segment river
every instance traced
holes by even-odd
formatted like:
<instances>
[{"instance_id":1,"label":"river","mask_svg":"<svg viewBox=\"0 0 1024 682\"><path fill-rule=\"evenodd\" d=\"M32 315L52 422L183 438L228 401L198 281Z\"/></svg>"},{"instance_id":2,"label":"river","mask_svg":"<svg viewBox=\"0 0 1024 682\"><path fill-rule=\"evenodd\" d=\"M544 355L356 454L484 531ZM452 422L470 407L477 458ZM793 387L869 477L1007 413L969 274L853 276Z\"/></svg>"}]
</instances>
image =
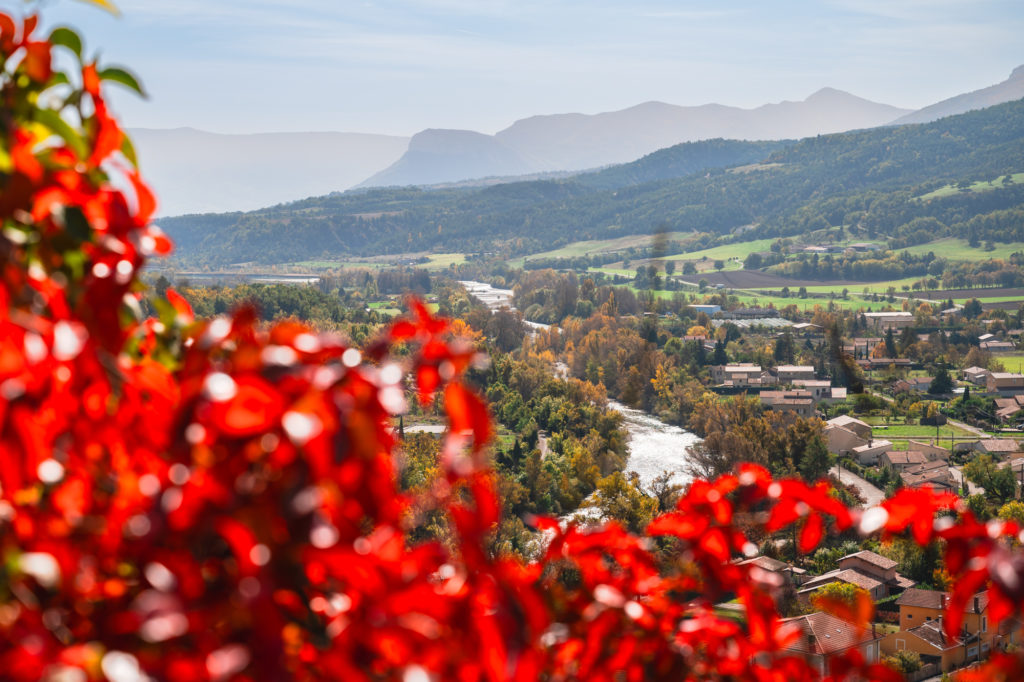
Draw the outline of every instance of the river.
<instances>
[{"instance_id":1,"label":"river","mask_svg":"<svg viewBox=\"0 0 1024 682\"><path fill-rule=\"evenodd\" d=\"M630 408L615 401L609 401L609 407L623 415L623 424L629 436L628 447L629 456L624 470L637 472L645 487L665 470L676 473L675 482L685 482L689 478L682 472L686 465L689 447L700 441L700 437L677 426L667 424L646 412ZM512 308L512 290L497 289L486 283L471 281L461 281L467 291L494 311L504 307ZM547 329L550 325L523 321L535 329ZM560 363L555 372L563 376L569 369Z\"/></svg>"}]
</instances>

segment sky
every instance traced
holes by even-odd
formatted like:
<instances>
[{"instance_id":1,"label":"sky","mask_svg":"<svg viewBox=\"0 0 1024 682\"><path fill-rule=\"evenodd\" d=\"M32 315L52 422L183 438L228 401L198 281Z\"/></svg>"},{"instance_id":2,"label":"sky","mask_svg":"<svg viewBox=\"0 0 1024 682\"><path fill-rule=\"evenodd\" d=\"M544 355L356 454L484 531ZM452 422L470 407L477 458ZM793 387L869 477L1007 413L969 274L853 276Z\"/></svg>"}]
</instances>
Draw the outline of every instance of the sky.
<instances>
[{"instance_id":1,"label":"sky","mask_svg":"<svg viewBox=\"0 0 1024 682\"><path fill-rule=\"evenodd\" d=\"M826 85L900 107L917 108L1004 80L1024 59L1024 2L1017 0L501 0L113 0L122 12L118 18L75 0L43 0L41 13L47 25L67 24L83 32L88 53L100 53L104 62L129 66L140 77L151 97L144 101L117 95L114 108L128 127L168 128L186 126L217 132L342 131L410 135L425 128L467 128L491 134L524 117L537 114L612 111L653 100L688 106L713 102L750 108L769 102L801 100ZM0 7L25 12L23 0L0 0Z\"/></svg>"}]
</instances>

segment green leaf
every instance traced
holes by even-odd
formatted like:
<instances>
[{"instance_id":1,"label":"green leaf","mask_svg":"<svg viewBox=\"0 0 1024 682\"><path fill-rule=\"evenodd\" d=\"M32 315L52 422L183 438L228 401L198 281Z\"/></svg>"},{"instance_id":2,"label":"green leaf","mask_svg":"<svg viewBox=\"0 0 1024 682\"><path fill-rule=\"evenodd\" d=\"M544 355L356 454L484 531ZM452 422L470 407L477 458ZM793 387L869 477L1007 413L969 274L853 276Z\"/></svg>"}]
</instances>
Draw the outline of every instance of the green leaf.
<instances>
[{"instance_id":1,"label":"green leaf","mask_svg":"<svg viewBox=\"0 0 1024 682\"><path fill-rule=\"evenodd\" d=\"M101 70L98 74L101 80L116 82L133 90L143 97L148 97L135 76L129 72L119 67L108 67Z\"/></svg>"},{"instance_id":2,"label":"green leaf","mask_svg":"<svg viewBox=\"0 0 1024 682\"><path fill-rule=\"evenodd\" d=\"M87 147L81 137L60 115L59 111L51 109L38 109L35 115L35 120L62 138L81 160L89 156Z\"/></svg>"},{"instance_id":3,"label":"green leaf","mask_svg":"<svg viewBox=\"0 0 1024 682\"><path fill-rule=\"evenodd\" d=\"M124 135L122 140L121 149L120 150L125 157L134 167L138 167L137 155L133 143L128 135Z\"/></svg>"},{"instance_id":4,"label":"green leaf","mask_svg":"<svg viewBox=\"0 0 1024 682\"><path fill-rule=\"evenodd\" d=\"M79 0L82 2L96 6L107 11L116 16L120 15L120 11L113 3L108 0Z\"/></svg>"},{"instance_id":5,"label":"green leaf","mask_svg":"<svg viewBox=\"0 0 1024 682\"><path fill-rule=\"evenodd\" d=\"M71 29L66 27L57 27L51 34L48 41L55 46L62 46L72 51L81 61L82 51L82 43L81 39L77 33Z\"/></svg>"}]
</instances>

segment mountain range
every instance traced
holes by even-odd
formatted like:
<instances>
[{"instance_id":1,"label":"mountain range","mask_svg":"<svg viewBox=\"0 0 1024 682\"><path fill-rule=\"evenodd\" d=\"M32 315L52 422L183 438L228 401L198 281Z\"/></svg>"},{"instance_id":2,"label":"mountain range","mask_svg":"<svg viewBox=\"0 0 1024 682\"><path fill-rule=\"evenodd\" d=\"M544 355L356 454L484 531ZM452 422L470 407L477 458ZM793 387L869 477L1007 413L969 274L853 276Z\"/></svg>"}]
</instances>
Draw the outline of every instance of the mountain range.
<instances>
[{"instance_id":1,"label":"mountain range","mask_svg":"<svg viewBox=\"0 0 1024 682\"><path fill-rule=\"evenodd\" d=\"M954 97L913 112L867 100L827 87L798 102L787 101L746 109L716 104L684 107L653 101L618 111L590 115L577 113L536 116L522 119L492 136L468 130L428 129L408 137L346 133L279 133L248 135L214 134L187 128L170 130L132 129L143 170L161 198L160 215L250 210L351 188L462 183L487 178L486 184L506 182L525 175L593 169L629 162L660 149L688 141L718 138L741 140L783 140L886 125L920 123L1024 97L1024 65L1002 83Z\"/></svg>"},{"instance_id":2,"label":"mountain range","mask_svg":"<svg viewBox=\"0 0 1024 682\"><path fill-rule=\"evenodd\" d=\"M1024 241L1024 184L1019 179L1024 161L1024 103L1023 99L922 124L887 126L787 141L711 140L679 144L625 165L567 177L478 186L378 188L326 195L252 212L185 216L160 221L177 245L176 257L182 264L213 265L254 261L267 264L416 252L500 253L512 257L539 253L577 241L666 232L693 234L702 248L735 240L797 235L843 225L862 238L886 240L896 249L948 236L1005 243ZM984 190L970 190L980 180Z\"/></svg>"}]
</instances>

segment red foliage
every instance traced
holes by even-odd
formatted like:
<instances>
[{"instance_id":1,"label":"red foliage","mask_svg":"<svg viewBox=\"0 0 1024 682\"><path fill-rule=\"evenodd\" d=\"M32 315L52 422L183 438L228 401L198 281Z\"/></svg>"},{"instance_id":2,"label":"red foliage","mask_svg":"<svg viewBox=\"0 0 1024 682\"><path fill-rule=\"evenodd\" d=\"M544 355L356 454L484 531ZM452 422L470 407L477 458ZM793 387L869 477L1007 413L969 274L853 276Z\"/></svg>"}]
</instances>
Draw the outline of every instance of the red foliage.
<instances>
[{"instance_id":1,"label":"red foliage","mask_svg":"<svg viewBox=\"0 0 1024 682\"><path fill-rule=\"evenodd\" d=\"M734 519L740 511L769 533L800 523L799 549L810 553L831 529L945 540L947 569L956 580L946 626L956 632L966 600L988 585L993 627L1020 610L1024 572L1022 554L1000 541L1020 533L1014 524L980 524L950 496L910 490L863 514L839 504L826 485L774 479L753 465L712 482L695 481L674 511L655 519L641 538L612 523L596 528L561 527L550 518L535 521L550 540L542 560L529 564L489 555L485 541L500 517L500 504L482 449L493 433L484 402L461 381L475 353L447 339L447 325L414 300L412 317L396 322L382 341L362 352L288 322L265 330L246 309L229 318L195 321L186 301L170 290L159 319L140 320L136 276L146 257L171 247L149 220L156 204L133 167L123 171L135 190L130 198L111 185L104 164L123 146L124 136L105 104L97 65L82 64L76 101L83 101L83 133L64 129L36 105L38 93L58 84L49 42L32 39L35 18L20 22L0 13L0 55L10 76L0 82L6 106L0 152L0 536L4 580L0 583L0 676L9 680L64 679L161 680L398 679L488 680L815 679L818 673L787 648L798 634L781 622L775 607L776 584L761 570L732 562L754 547ZM448 486L437 501L453 520L455 547L408 542L408 503L396 486L390 416L403 408L405 374L413 376L422 400L441 390L451 427L443 454ZM852 652L833 660L834 678L892 679L893 672ZM1019 674L1020 658L998 657L987 673ZM736 597L745 611L739 620L715 609L715 603ZM406 361L392 353L398 343L416 348Z\"/></svg>"}]
</instances>

